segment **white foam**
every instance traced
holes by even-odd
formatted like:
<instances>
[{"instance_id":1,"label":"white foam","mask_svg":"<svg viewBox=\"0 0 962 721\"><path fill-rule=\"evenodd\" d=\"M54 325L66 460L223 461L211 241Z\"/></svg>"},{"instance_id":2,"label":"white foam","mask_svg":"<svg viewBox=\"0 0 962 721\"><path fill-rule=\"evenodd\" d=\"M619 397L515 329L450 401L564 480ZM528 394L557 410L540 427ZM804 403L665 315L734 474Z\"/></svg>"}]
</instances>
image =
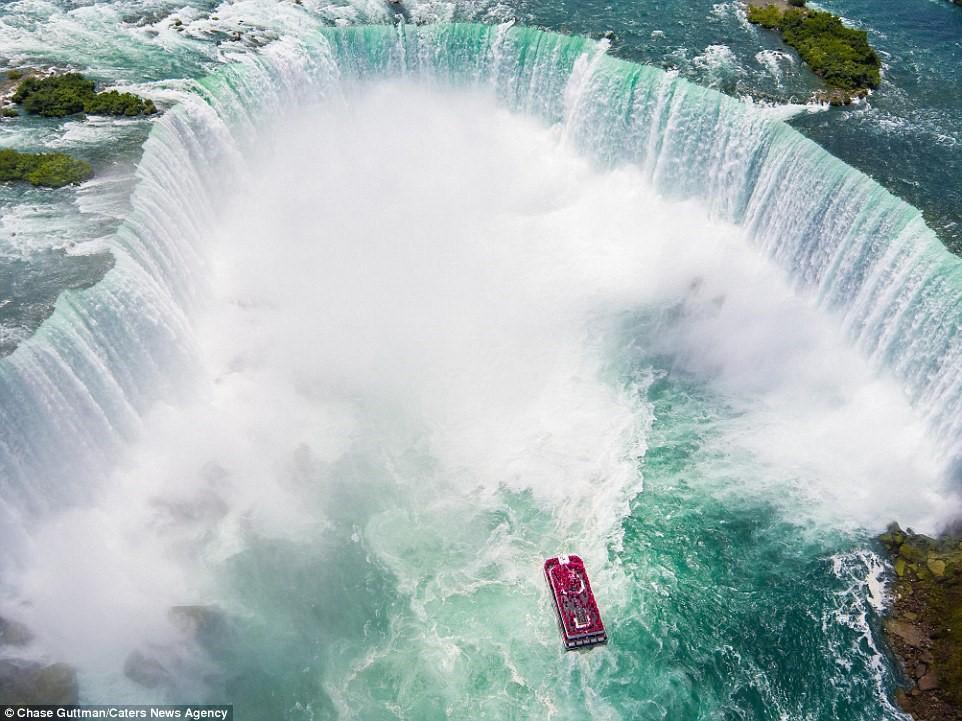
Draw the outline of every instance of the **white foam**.
<instances>
[{"instance_id":1,"label":"white foam","mask_svg":"<svg viewBox=\"0 0 962 721\"><path fill-rule=\"evenodd\" d=\"M874 374L809 298L799 297L734 227L708 219L700 205L661 200L636 168L599 171L559 142L559 133L499 109L492 97L395 82L377 85L348 103L306 108L261 137L248 156L252 177L219 211L220 227L209 229L210 296L193 329L202 368L193 400L157 406L91 505L31 528L32 545L14 584L29 604L21 615L44 635L40 640L108 686L122 684L117 661L136 645L164 634L163 610L173 603L234 602L217 583L218 564L259 536L311 544L329 528L345 523L395 578L416 616L489 587L496 607L509 614L535 599L539 558L567 547L584 555L614 608L627 599L624 574L606 561L631 496L640 488L634 457L643 451L649 413L616 371L623 319L643 310L681 308L653 337L629 339L651 351L663 350L740 412L721 439L725 454L745 463L739 494L771 493L819 521L874 524L898 508L902 517L932 517L944 505L905 483L928 484L938 473L925 433L894 382ZM471 681L443 632L417 635L426 662L449 667L451 694ZM485 513L505 508L505 496L523 500L533 508L524 522L491 526ZM527 620L535 643L554 643L552 628ZM525 658L511 673L539 678L538 659ZM487 629L470 625L463 633L489 637ZM393 639L376 653L391 656Z\"/></svg>"}]
</instances>

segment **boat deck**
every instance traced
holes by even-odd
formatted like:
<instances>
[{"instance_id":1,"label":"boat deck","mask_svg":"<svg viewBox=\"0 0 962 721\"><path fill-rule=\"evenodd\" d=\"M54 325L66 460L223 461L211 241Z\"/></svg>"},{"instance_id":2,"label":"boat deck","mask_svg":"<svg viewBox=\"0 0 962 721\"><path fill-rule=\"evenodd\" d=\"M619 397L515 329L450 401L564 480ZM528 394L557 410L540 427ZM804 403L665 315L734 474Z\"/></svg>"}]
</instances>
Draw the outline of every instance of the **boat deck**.
<instances>
[{"instance_id":1,"label":"boat deck","mask_svg":"<svg viewBox=\"0 0 962 721\"><path fill-rule=\"evenodd\" d=\"M607 634L588 577L583 561L578 555L562 555L545 560L544 573L552 594L559 625L566 650L572 650L607 643Z\"/></svg>"}]
</instances>

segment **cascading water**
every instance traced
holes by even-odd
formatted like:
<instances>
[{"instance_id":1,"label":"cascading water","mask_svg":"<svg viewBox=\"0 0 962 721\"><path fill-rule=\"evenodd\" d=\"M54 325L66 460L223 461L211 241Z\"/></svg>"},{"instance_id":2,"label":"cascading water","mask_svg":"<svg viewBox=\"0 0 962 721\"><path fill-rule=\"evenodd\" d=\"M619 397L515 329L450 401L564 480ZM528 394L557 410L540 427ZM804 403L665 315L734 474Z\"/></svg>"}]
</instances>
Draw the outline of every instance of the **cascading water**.
<instances>
[{"instance_id":1,"label":"cascading water","mask_svg":"<svg viewBox=\"0 0 962 721\"><path fill-rule=\"evenodd\" d=\"M962 294L958 267L912 209L787 127L753 108L654 69L609 58L604 44L513 26L340 27L279 40L192 86L156 124L145 147L129 217L109 244L116 265L95 288L65 293L41 330L0 363L0 452L6 604L38 629L39 649L77 664L87 701L209 696L234 701L247 718L402 717L706 718L719 716L897 718L885 697L891 678L869 627L879 567L871 553L851 550L859 527L882 524L896 511L931 528L951 512L939 483L958 451L960 382L954 339ZM595 567L614 640L602 653L560 658L536 571L539 558L574 543ZM232 630L191 659L175 649L164 608L213 601L230 612ZM149 692L123 676L124 658L137 651L161 655L172 679ZM788 668L746 637L795 654Z\"/></svg>"}]
</instances>

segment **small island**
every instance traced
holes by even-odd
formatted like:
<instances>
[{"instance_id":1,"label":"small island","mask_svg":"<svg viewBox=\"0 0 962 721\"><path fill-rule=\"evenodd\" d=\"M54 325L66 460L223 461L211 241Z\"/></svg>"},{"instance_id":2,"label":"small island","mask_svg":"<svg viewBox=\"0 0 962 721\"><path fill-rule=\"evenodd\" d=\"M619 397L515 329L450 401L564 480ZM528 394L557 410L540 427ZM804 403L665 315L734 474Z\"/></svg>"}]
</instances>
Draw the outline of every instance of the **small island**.
<instances>
[{"instance_id":1,"label":"small island","mask_svg":"<svg viewBox=\"0 0 962 721\"><path fill-rule=\"evenodd\" d=\"M890 607L884 623L885 636L890 648L899 661L908 684L895 695L898 705L918 721L954 721L962 719L962 538L948 534L936 539L902 529L895 523L879 539L889 555L895 571Z\"/></svg>"},{"instance_id":2,"label":"small island","mask_svg":"<svg viewBox=\"0 0 962 721\"><path fill-rule=\"evenodd\" d=\"M67 73L46 77L30 76L21 81L11 99L12 102L21 106L26 112L47 117L63 117L80 113L129 117L154 114L158 111L152 100L114 90L96 93L95 82L78 73Z\"/></svg>"},{"instance_id":3,"label":"small island","mask_svg":"<svg viewBox=\"0 0 962 721\"><path fill-rule=\"evenodd\" d=\"M0 149L0 182L23 181L28 182L35 186L58 188L71 184L82 182L94 174L89 163L59 152L45 153L24 153L11 149Z\"/></svg>"},{"instance_id":4,"label":"small island","mask_svg":"<svg viewBox=\"0 0 962 721\"><path fill-rule=\"evenodd\" d=\"M749 22L780 32L784 42L795 49L803 60L831 89L825 93L819 94L819 98L833 105L849 105L855 98L863 97L880 83L881 62L876 52L869 45L866 32L844 26L840 18L830 13L806 8L804 0L749 0L747 14Z\"/></svg>"}]
</instances>

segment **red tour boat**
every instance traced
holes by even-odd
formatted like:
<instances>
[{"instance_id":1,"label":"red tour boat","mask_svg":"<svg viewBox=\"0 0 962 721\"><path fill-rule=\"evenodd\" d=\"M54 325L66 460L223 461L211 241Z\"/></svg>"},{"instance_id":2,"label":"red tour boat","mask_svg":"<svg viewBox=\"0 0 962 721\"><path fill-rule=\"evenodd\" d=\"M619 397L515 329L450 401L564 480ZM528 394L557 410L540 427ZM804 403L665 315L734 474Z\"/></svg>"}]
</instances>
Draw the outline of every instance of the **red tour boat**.
<instances>
[{"instance_id":1,"label":"red tour boat","mask_svg":"<svg viewBox=\"0 0 962 721\"><path fill-rule=\"evenodd\" d=\"M607 643L606 631L599 612L582 559L576 555L561 555L546 560L544 564L545 576L551 591L565 648L571 650Z\"/></svg>"}]
</instances>

